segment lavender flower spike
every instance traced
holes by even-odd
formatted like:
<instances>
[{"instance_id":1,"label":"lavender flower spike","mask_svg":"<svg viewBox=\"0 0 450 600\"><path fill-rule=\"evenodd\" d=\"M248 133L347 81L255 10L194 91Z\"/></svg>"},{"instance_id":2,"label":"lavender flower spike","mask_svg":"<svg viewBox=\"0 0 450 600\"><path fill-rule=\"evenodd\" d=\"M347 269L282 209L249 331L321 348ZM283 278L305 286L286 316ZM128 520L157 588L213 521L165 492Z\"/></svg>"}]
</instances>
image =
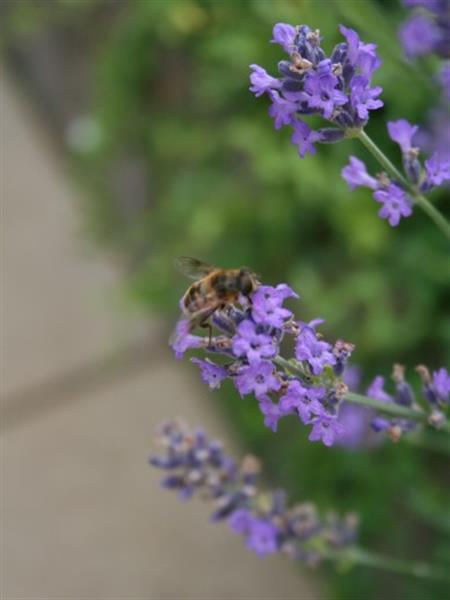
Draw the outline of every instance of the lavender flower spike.
<instances>
[{"instance_id":1,"label":"lavender flower spike","mask_svg":"<svg viewBox=\"0 0 450 600\"><path fill-rule=\"evenodd\" d=\"M341 518L336 516L321 518L315 506L309 503L299 504L289 507L281 490L263 492L258 487L259 462L252 456L245 457L240 466L224 452L220 443L211 440L201 431L193 432L178 422L167 422L160 427L159 440L164 454L151 457L150 464L166 471L170 474L161 481L164 488L177 490L182 499L188 499L196 493L214 505L211 521L227 521L230 530L244 538L246 547L260 556L275 554L286 554L307 564L317 564L322 558L319 548L327 555L327 551L352 547L356 543L358 521L354 513Z\"/></svg>"},{"instance_id":2,"label":"lavender flower spike","mask_svg":"<svg viewBox=\"0 0 450 600\"><path fill-rule=\"evenodd\" d=\"M278 22L274 27L272 42L280 45L289 56L278 64L280 77L276 79L269 76L265 70L257 65L251 65L251 91L258 97L266 92L273 102L269 111L275 122L275 129L287 124L293 128L292 143L297 146L302 159L307 153L315 154L314 143L332 143L344 139L347 130L353 132L362 128L369 119L369 111L379 109L384 104L379 98L381 87L371 87L371 77L381 63L376 52L376 45L363 43L356 32L342 26L341 31L347 41L338 44L328 57L321 45L322 39L318 30L313 30L307 25L295 26ZM325 127L314 130L303 120L310 115L318 115L334 127Z\"/></svg>"},{"instance_id":3,"label":"lavender flower spike","mask_svg":"<svg viewBox=\"0 0 450 600\"><path fill-rule=\"evenodd\" d=\"M307 323L295 320L293 312L283 304L299 297L286 283L273 286L258 284L256 290L247 297L241 296L235 302L215 311L210 320L212 331L218 327L221 335L201 336L191 334L192 324L182 318L177 326L172 346L178 359L190 348L208 354L213 358L194 357L190 360L199 367L202 381L212 389L218 388L224 380L229 379L241 396L254 396L266 426L276 433L280 419L289 416L295 418L304 426L311 427L308 440L330 446L351 435L352 420L341 418L340 410L345 402L355 402L355 394L348 392L347 381L352 368L348 363L355 346L339 338L333 345L325 340L318 330L323 323L323 319L315 319ZM398 366L394 369L395 392L392 396L383 390L383 378L377 377L367 392L369 398L357 396L358 404L371 406L373 398L382 403L374 414L372 425L377 431L387 430L395 440L404 432L413 429L418 421L427 422L432 426L450 428L450 424L446 423L443 408L448 401L450 378L447 372L442 369L430 375L428 371L420 370L423 381L423 395L430 407L430 417L416 406L411 386L404 376L404 369ZM284 339L289 336L295 356L286 360L280 353ZM387 207L389 220L395 220L397 208L392 203ZM393 194L391 183L389 188L379 188L374 194ZM167 487L179 487L179 479L168 479ZM192 486L183 486L182 492L185 497L192 492ZM383 407L386 403L391 405L388 410ZM392 419L392 414L402 417Z\"/></svg>"}]
</instances>

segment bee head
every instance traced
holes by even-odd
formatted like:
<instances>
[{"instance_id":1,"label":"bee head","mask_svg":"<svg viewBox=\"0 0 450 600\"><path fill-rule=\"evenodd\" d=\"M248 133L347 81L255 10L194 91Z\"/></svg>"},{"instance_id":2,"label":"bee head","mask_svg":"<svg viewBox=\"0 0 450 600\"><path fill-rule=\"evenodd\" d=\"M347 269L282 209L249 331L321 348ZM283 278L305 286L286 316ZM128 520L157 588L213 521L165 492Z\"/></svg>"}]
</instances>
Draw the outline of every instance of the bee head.
<instances>
[{"instance_id":1,"label":"bee head","mask_svg":"<svg viewBox=\"0 0 450 600\"><path fill-rule=\"evenodd\" d=\"M259 283L254 273L246 268L240 268L238 276L238 283L240 292L245 296L248 296L257 289Z\"/></svg>"}]
</instances>

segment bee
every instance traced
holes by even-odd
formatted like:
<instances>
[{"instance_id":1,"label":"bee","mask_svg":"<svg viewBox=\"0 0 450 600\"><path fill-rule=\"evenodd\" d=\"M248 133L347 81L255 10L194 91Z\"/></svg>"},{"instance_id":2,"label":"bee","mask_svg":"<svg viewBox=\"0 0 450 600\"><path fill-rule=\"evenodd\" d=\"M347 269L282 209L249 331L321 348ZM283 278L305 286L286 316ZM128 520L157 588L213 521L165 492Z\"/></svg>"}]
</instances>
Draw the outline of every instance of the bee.
<instances>
[{"instance_id":1,"label":"bee","mask_svg":"<svg viewBox=\"0 0 450 600\"><path fill-rule=\"evenodd\" d=\"M248 298L258 288L260 283L255 273L244 267L233 269L229 269L214 267L190 257L178 257L176 261L177 268L185 275L195 281L187 290L181 300L180 306L183 313L190 321L191 330L198 326L209 329L209 337L211 341L212 328L208 320L216 311L223 310L227 307L238 302L240 295Z\"/></svg>"}]
</instances>

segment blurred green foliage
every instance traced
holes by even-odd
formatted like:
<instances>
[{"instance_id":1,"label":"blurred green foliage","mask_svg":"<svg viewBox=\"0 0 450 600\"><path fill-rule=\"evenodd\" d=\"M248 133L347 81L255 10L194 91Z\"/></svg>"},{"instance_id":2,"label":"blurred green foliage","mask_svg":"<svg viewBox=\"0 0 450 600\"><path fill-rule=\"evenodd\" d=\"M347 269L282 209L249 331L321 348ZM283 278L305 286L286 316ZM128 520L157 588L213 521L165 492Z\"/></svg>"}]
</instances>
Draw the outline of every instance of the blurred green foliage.
<instances>
[{"instance_id":1,"label":"blurred green foliage","mask_svg":"<svg viewBox=\"0 0 450 600\"><path fill-rule=\"evenodd\" d=\"M423 124L428 108L439 95L432 81L433 64L412 65L404 61L395 33L404 13L399 3L370 1L232 0L124 1L100 34L92 53L90 74L93 97L89 117L101 133L98 143L73 155L77 176L87 190L86 219L93 237L123 258L130 297L144 307L176 319L177 302L185 284L174 271L173 260L176 255L191 255L221 266L251 265L267 283L287 282L302 294L297 313L303 321L320 315L328 320L323 331L332 339L342 337L356 343L355 362L362 367L366 383L375 373L389 374L393 361L412 366L422 361L434 368L445 363L450 328L446 312L448 261L444 240L425 215L418 211L394 230L376 216L378 207L365 190L350 193L339 174L351 154L362 157L375 172L380 169L356 141L319 147L316 155L300 160L286 130L274 131L265 98L256 99L248 91L249 64L258 63L274 74L283 50L269 42L274 22L304 23L320 28L328 50L339 40L338 23L357 28L364 40L378 43L384 63L374 80L384 88L385 107L373 114L367 131L387 153L399 162L398 148L386 138L386 121L403 117ZM364 544L400 556L443 560L442 524L439 515L446 507L439 456L401 444L357 453L307 443L305 430L292 422L282 423L276 436L264 427L254 403L240 400L226 385L220 402L232 428L240 433L242 446L261 455L276 483L287 487L295 498L312 498L326 508L355 509L361 513ZM334 578L331 595L342 600L383 597L424 600L443 596L440 588L362 569ZM90 19L90 10L108 2L82 3L60 2L58 17L95 31L96 23ZM117 191L115 172L126 160L140 166L139 199ZM20 10L15 23L27 22Z\"/></svg>"}]
</instances>

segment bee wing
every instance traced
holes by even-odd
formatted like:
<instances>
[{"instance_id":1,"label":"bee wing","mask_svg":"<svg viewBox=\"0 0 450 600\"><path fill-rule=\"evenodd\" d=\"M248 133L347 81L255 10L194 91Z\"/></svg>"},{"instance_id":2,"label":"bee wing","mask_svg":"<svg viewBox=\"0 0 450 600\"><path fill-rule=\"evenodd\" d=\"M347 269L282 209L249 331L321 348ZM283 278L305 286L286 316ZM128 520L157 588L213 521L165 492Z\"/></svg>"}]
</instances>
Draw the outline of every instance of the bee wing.
<instances>
[{"instance_id":1,"label":"bee wing","mask_svg":"<svg viewBox=\"0 0 450 600\"><path fill-rule=\"evenodd\" d=\"M191 279L197 280L207 275L212 272L215 268L197 259L185 256L182 256L175 259L175 264L178 270L184 275Z\"/></svg>"}]
</instances>

